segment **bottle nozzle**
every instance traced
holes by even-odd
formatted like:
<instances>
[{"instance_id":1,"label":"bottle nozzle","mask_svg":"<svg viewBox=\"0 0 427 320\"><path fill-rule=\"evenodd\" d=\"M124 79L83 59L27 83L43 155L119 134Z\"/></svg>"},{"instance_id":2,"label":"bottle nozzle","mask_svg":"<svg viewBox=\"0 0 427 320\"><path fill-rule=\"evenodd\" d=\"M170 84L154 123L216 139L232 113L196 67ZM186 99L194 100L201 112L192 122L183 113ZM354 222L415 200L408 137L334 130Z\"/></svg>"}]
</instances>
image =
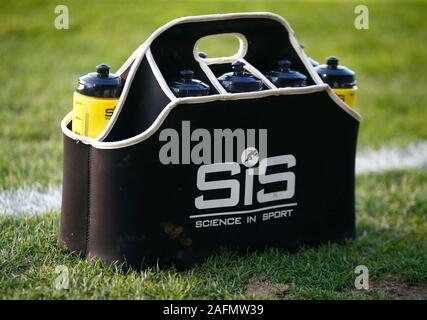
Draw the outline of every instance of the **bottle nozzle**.
<instances>
[{"instance_id":1,"label":"bottle nozzle","mask_svg":"<svg viewBox=\"0 0 427 320\"><path fill-rule=\"evenodd\" d=\"M278 61L278 64L281 72L289 72L290 70L291 65L291 61L287 60L288 59L285 59Z\"/></svg>"},{"instance_id":2,"label":"bottle nozzle","mask_svg":"<svg viewBox=\"0 0 427 320\"><path fill-rule=\"evenodd\" d=\"M244 65L246 64L240 61L237 61L232 64L232 68L234 72L234 75L243 75L244 73Z\"/></svg>"},{"instance_id":3,"label":"bottle nozzle","mask_svg":"<svg viewBox=\"0 0 427 320\"><path fill-rule=\"evenodd\" d=\"M108 77L110 68L110 66L106 64L101 64L96 66L97 76L100 77L104 78Z\"/></svg>"},{"instance_id":4,"label":"bottle nozzle","mask_svg":"<svg viewBox=\"0 0 427 320\"><path fill-rule=\"evenodd\" d=\"M336 69L338 66L339 60L338 58L334 56L331 56L327 58L327 64L328 68L332 69Z\"/></svg>"},{"instance_id":5,"label":"bottle nozzle","mask_svg":"<svg viewBox=\"0 0 427 320\"><path fill-rule=\"evenodd\" d=\"M184 82L188 83L192 82L194 73L192 70L188 69L185 69L180 71L180 74L184 80Z\"/></svg>"}]
</instances>

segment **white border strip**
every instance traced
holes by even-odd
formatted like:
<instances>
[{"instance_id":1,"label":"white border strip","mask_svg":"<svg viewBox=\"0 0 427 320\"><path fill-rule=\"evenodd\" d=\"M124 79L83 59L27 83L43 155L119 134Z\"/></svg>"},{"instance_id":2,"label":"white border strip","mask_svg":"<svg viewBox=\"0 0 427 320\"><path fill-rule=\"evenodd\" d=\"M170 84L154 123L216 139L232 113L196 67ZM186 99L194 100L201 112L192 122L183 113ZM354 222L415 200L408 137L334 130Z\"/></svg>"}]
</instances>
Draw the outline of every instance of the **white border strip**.
<instances>
[{"instance_id":1,"label":"white border strip","mask_svg":"<svg viewBox=\"0 0 427 320\"><path fill-rule=\"evenodd\" d=\"M205 61L200 61L199 64L202 70L205 74L218 93L222 95L226 95L230 94L225 89L220 83L214 74Z\"/></svg>"}]
</instances>

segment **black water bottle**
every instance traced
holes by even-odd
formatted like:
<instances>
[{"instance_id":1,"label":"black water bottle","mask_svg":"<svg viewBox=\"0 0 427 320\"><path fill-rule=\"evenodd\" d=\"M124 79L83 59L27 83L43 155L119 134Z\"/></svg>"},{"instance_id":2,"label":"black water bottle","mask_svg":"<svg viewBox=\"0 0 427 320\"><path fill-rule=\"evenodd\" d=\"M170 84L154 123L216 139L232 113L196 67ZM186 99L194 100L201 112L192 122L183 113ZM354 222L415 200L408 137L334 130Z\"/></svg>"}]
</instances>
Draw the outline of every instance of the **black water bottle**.
<instances>
[{"instance_id":1,"label":"black water bottle","mask_svg":"<svg viewBox=\"0 0 427 320\"><path fill-rule=\"evenodd\" d=\"M358 89L356 83L355 72L344 66L339 65L339 60L336 56L331 56L327 58L326 64L320 65L317 67L315 69L324 82L328 84L340 98L350 106L353 107L355 103L355 99L356 93Z\"/></svg>"},{"instance_id":2,"label":"black water bottle","mask_svg":"<svg viewBox=\"0 0 427 320\"><path fill-rule=\"evenodd\" d=\"M193 79L194 72L189 69L185 69L180 71L180 76L171 83L170 82L170 87L175 96L180 98L185 97L204 96L209 95L210 89L209 85L199 80Z\"/></svg>"},{"instance_id":3,"label":"black water bottle","mask_svg":"<svg viewBox=\"0 0 427 320\"><path fill-rule=\"evenodd\" d=\"M266 75L269 80L277 87L302 87L306 86L307 77L303 74L297 71L291 70L291 61L285 59L282 60L278 61L279 70L275 70L271 71Z\"/></svg>"},{"instance_id":4,"label":"black water bottle","mask_svg":"<svg viewBox=\"0 0 427 320\"><path fill-rule=\"evenodd\" d=\"M263 85L262 81L244 70L244 62L237 61L232 64L233 71L222 75L218 79L223 87L229 92L232 93L248 92L255 91L260 91L263 89Z\"/></svg>"}]
</instances>

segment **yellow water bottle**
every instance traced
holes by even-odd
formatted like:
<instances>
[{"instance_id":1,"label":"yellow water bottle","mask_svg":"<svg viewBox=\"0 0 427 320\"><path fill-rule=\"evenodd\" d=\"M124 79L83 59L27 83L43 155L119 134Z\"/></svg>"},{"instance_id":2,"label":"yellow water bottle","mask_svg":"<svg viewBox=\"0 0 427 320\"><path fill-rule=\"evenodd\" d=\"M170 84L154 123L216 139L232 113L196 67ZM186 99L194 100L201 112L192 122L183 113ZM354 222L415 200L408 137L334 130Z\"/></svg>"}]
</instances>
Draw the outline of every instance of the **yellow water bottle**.
<instances>
[{"instance_id":1,"label":"yellow water bottle","mask_svg":"<svg viewBox=\"0 0 427 320\"><path fill-rule=\"evenodd\" d=\"M96 72L90 73L79 78L78 85L74 93L73 100L73 107L72 130L77 134L93 138L97 137L106 126L112 115L116 106L123 87L124 81L121 77L109 72L110 68L107 64L101 64L96 67Z\"/></svg>"},{"instance_id":2,"label":"yellow water bottle","mask_svg":"<svg viewBox=\"0 0 427 320\"><path fill-rule=\"evenodd\" d=\"M352 107L354 107L356 93L358 89L356 85L355 72L346 67L338 65L339 60L336 56L332 56L327 59L326 64L320 65L315 68L317 72L324 82L328 84L339 97L347 104Z\"/></svg>"}]
</instances>

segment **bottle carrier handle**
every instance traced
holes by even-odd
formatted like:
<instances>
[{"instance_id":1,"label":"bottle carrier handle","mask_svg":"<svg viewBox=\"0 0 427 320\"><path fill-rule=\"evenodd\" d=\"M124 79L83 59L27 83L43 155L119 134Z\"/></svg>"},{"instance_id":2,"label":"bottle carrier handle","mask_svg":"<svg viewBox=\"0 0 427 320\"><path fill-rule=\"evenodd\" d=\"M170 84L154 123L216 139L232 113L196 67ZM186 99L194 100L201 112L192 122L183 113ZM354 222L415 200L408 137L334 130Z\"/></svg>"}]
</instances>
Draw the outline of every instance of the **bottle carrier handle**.
<instances>
[{"instance_id":1,"label":"bottle carrier handle","mask_svg":"<svg viewBox=\"0 0 427 320\"><path fill-rule=\"evenodd\" d=\"M157 78L167 92L168 90L166 83L175 77L183 66L194 71L194 77L210 84L214 89L213 93L228 94L222 87L216 79L218 75L226 70L230 70L229 66L216 67L216 72L211 70L210 65L227 64L239 60L245 63L245 68L263 81L268 89L278 89L263 75L277 68L277 61L286 58L292 61L293 67L307 76L308 85L322 84L322 82L308 61L290 27L282 18L270 13L257 13L259 14L217 15L196 18L190 17L182 20L164 31L150 44L147 55L151 63L155 63L158 69ZM205 37L223 34L230 34L236 36L240 42L240 48L237 54L231 57L223 58L203 59L198 57L196 49L199 41Z\"/></svg>"}]
</instances>

